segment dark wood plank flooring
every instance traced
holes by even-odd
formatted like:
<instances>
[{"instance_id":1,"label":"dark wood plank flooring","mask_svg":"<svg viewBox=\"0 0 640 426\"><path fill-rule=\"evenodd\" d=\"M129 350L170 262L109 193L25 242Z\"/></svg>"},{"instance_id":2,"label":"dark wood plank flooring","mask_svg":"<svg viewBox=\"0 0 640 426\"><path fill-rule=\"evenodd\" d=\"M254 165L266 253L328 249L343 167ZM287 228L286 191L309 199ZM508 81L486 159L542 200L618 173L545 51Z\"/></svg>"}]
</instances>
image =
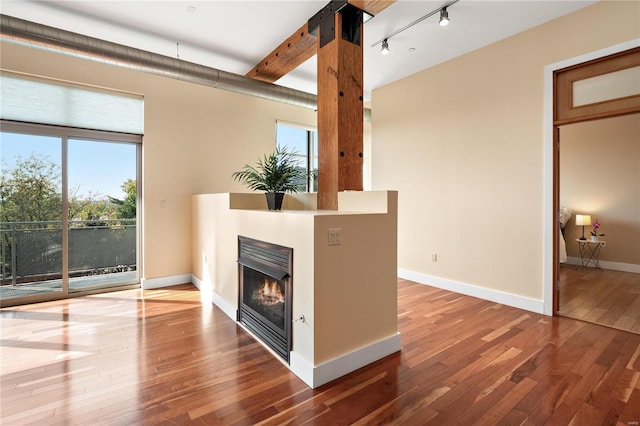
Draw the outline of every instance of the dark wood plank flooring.
<instances>
[{"instance_id":1,"label":"dark wood plank flooring","mask_svg":"<svg viewBox=\"0 0 640 426\"><path fill-rule=\"evenodd\" d=\"M134 424L167 425L207 424L214 425L292 424L339 425L397 424L556 425L637 425L640 420L640 336L571 319L543 316L399 279L399 328L402 335L402 351L314 390L308 387L215 306L200 303L199 293L191 284L144 292L130 290L1 310L1 425L117 425Z\"/></svg>"}]
</instances>

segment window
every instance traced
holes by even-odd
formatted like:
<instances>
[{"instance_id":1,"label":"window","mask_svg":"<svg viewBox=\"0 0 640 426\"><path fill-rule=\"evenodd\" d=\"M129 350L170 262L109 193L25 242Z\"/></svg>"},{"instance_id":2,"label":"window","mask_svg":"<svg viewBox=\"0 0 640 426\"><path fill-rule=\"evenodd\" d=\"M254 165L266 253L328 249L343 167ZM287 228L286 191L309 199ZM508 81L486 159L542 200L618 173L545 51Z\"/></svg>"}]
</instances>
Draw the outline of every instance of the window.
<instances>
[{"instance_id":1,"label":"window","mask_svg":"<svg viewBox=\"0 0 640 426\"><path fill-rule=\"evenodd\" d=\"M284 148L293 153L299 160L299 167L307 172L312 171L313 173L305 184L306 192L317 192L318 154L317 137L318 133L315 129L299 125L278 122L276 130L276 144L278 148Z\"/></svg>"},{"instance_id":2,"label":"window","mask_svg":"<svg viewBox=\"0 0 640 426\"><path fill-rule=\"evenodd\" d=\"M139 181L141 136L1 121L0 146L2 164L0 178L0 302L9 304L29 302L24 298L47 299L64 297L68 294L139 283L138 235L139 219L137 208L139 197Z\"/></svg>"},{"instance_id":3,"label":"window","mask_svg":"<svg viewBox=\"0 0 640 426\"><path fill-rule=\"evenodd\" d=\"M141 158L143 123L143 99L139 96L11 73L1 72L0 77L0 121L2 129L0 135L0 303L18 304L66 297L72 293L92 292L117 286L140 285L140 216L137 212L140 196Z\"/></svg>"}]
</instances>

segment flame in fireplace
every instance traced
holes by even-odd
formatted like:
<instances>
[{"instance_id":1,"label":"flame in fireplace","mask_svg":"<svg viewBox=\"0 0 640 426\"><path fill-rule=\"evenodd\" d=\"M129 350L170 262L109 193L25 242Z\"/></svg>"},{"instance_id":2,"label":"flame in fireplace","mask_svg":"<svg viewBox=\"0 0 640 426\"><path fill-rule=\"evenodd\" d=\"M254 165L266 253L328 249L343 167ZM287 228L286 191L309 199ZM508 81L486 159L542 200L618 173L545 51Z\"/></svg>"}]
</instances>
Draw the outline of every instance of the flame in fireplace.
<instances>
[{"instance_id":1,"label":"flame in fireplace","mask_svg":"<svg viewBox=\"0 0 640 426\"><path fill-rule=\"evenodd\" d=\"M285 299L283 294L277 281L272 281L266 278L265 278L262 286L257 289L254 294L254 299L260 300L263 304L268 305L273 305L279 303L284 303Z\"/></svg>"}]
</instances>

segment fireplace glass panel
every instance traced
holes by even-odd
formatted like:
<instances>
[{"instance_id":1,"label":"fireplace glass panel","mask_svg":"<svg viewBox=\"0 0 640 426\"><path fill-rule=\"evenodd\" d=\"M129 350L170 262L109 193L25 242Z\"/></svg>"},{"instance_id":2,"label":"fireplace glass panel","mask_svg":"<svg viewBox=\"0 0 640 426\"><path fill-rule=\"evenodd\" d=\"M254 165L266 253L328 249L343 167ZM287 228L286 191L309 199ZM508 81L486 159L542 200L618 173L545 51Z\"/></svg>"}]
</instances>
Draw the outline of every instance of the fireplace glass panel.
<instances>
[{"instance_id":1,"label":"fireplace glass panel","mask_svg":"<svg viewBox=\"0 0 640 426\"><path fill-rule=\"evenodd\" d=\"M244 287L243 296L243 302L252 309L274 325L278 329L284 330L285 320L285 314L286 286L284 280L278 280L274 278L248 267L243 267L243 283Z\"/></svg>"}]
</instances>

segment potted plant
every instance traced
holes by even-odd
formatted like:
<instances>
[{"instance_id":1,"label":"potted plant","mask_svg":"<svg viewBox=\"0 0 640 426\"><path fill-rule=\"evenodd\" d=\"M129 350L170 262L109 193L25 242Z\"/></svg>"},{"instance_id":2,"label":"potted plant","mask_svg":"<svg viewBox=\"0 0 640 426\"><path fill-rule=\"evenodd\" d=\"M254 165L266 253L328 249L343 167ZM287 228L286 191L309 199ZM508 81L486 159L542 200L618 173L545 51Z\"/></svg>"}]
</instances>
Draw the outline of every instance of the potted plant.
<instances>
[{"instance_id":1,"label":"potted plant","mask_svg":"<svg viewBox=\"0 0 640 426\"><path fill-rule=\"evenodd\" d=\"M234 172L232 175L233 179L244 184L250 189L256 191L265 191L269 210L280 210L285 192L299 192L304 189L308 173L299 167L294 156L295 152L289 152L286 148L278 147L275 151L258 159L256 166L245 165L241 171Z\"/></svg>"},{"instance_id":2,"label":"potted plant","mask_svg":"<svg viewBox=\"0 0 640 426\"><path fill-rule=\"evenodd\" d=\"M601 233L599 233L599 230L600 224L597 219L596 219L592 226L591 236L591 240L594 241L598 241L598 237L601 236L605 236L605 234Z\"/></svg>"}]
</instances>

